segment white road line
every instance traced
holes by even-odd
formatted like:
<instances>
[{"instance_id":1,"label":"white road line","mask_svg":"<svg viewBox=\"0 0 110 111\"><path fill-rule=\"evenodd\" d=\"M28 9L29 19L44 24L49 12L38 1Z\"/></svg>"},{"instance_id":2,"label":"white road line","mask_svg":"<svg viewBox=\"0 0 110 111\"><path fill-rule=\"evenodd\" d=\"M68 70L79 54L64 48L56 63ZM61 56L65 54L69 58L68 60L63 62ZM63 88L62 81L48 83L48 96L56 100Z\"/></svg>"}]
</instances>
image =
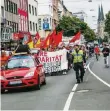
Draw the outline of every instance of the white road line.
<instances>
[{"instance_id":1,"label":"white road line","mask_svg":"<svg viewBox=\"0 0 110 111\"><path fill-rule=\"evenodd\" d=\"M94 73L92 71L90 68L90 64L89 62L88 69L93 76L95 77L101 82L110 88L110 84L109 84L103 80Z\"/></svg>"},{"instance_id":2,"label":"white road line","mask_svg":"<svg viewBox=\"0 0 110 111\"><path fill-rule=\"evenodd\" d=\"M64 108L63 111L68 111L71 103L71 101L75 92L77 87L78 87L78 84L75 84L73 88L72 87L72 91L69 95ZM86 68L85 72L88 68L89 63L86 67Z\"/></svg>"},{"instance_id":3,"label":"white road line","mask_svg":"<svg viewBox=\"0 0 110 111\"><path fill-rule=\"evenodd\" d=\"M78 84L75 84L72 90L74 93L76 89L78 85Z\"/></svg>"},{"instance_id":4,"label":"white road line","mask_svg":"<svg viewBox=\"0 0 110 111\"><path fill-rule=\"evenodd\" d=\"M68 99L67 100L64 108L63 111L68 111L71 103L71 101L75 92L71 92L69 95ZM72 90L73 91L75 91L78 85L79 84L75 84Z\"/></svg>"}]
</instances>

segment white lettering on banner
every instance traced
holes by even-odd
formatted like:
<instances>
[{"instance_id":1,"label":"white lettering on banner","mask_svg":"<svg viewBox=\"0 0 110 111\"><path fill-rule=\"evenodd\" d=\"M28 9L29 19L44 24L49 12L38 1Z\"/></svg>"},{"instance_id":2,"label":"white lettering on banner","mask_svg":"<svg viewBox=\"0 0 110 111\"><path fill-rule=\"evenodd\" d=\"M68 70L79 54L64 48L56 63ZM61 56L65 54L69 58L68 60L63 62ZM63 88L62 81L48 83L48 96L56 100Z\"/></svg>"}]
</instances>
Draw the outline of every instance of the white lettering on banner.
<instances>
[{"instance_id":1,"label":"white lettering on banner","mask_svg":"<svg viewBox=\"0 0 110 111\"><path fill-rule=\"evenodd\" d=\"M68 69L67 53L67 52L64 48L64 50L62 50L54 52L45 52L43 51L38 54L38 59L39 59L41 63L43 63L45 71L45 73L56 72L61 71L67 69Z\"/></svg>"}]
</instances>

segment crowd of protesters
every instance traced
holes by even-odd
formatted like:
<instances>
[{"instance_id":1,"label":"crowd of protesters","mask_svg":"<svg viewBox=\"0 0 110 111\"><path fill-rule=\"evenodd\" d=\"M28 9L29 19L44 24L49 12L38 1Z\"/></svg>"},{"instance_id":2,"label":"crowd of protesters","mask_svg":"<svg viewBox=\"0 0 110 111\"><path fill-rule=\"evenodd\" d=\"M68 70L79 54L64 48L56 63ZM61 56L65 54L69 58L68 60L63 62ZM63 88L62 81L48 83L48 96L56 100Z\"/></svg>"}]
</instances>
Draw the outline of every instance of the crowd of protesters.
<instances>
[{"instance_id":1,"label":"crowd of protesters","mask_svg":"<svg viewBox=\"0 0 110 111\"><path fill-rule=\"evenodd\" d=\"M53 48L50 47L46 49L38 49L42 51L47 51L51 52L60 50L65 49L67 50L67 56L68 64L68 68L71 69L73 61L72 54L73 50L74 52L74 47L76 46L68 46L70 45L66 46L64 43L62 46L60 46ZM84 45L79 45L80 49L82 50L85 57L87 60L90 56L91 58L95 52L96 58L98 61L97 55L100 55L100 50L98 45L92 46L91 45L89 46L82 44ZM12 52L10 50L7 55L5 50L2 50L1 53L1 58L0 56L1 62L1 66L5 64L8 59L12 56ZM103 51L104 53L104 50Z\"/></svg>"}]
</instances>

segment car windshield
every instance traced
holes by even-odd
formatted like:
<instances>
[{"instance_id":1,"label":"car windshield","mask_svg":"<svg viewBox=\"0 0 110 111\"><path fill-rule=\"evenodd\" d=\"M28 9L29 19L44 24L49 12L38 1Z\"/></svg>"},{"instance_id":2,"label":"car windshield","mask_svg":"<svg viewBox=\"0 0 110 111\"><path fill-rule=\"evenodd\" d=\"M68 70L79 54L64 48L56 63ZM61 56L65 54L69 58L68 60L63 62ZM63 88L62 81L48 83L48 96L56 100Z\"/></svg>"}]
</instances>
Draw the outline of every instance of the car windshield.
<instances>
[{"instance_id":1,"label":"car windshield","mask_svg":"<svg viewBox=\"0 0 110 111\"><path fill-rule=\"evenodd\" d=\"M20 58L21 57L18 58L10 59L7 64L6 67L6 69L21 68L30 68L35 66L34 61L32 58L25 58L27 57L23 58L22 57Z\"/></svg>"}]
</instances>

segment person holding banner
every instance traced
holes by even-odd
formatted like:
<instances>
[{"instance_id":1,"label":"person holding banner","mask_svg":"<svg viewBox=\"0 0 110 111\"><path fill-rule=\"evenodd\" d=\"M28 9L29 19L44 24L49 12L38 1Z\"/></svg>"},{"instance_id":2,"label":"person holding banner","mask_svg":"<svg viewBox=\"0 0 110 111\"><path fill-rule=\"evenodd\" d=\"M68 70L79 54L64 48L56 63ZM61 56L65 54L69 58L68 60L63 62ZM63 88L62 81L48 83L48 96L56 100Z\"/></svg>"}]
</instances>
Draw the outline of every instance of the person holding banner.
<instances>
[{"instance_id":1,"label":"person holding banner","mask_svg":"<svg viewBox=\"0 0 110 111\"><path fill-rule=\"evenodd\" d=\"M80 48L79 45L75 45L74 50L73 54L72 52L73 57L73 61L74 65L73 67L76 73L77 84L78 83L83 82L84 73L85 73L84 67L84 63L86 63L86 60L83 52ZM80 73L79 74L79 72L80 72Z\"/></svg>"}]
</instances>

